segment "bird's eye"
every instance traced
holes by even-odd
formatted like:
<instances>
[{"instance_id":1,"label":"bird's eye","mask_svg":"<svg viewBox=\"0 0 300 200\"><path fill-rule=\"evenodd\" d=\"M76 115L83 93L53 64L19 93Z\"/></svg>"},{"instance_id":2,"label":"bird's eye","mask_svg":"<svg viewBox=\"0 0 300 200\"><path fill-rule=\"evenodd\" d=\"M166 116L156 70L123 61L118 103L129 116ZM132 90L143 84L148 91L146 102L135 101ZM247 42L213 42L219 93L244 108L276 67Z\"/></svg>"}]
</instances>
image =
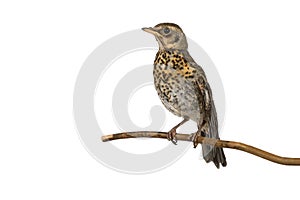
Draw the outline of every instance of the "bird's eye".
<instances>
[{"instance_id":1,"label":"bird's eye","mask_svg":"<svg viewBox=\"0 0 300 200\"><path fill-rule=\"evenodd\" d=\"M163 29L165 30L163 30L165 34L166 34L170 33L170 29L167 27L165 28Z\"/></svg>"}]
</instances>

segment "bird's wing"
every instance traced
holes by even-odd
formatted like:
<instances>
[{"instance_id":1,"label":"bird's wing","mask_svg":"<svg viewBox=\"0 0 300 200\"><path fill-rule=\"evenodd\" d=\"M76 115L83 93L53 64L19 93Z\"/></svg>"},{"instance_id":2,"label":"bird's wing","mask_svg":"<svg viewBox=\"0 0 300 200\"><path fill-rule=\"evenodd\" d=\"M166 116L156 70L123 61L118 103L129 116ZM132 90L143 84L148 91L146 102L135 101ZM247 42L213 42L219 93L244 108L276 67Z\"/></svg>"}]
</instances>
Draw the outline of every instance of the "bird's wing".
<instances>
[{"instance_id":1,"label":"bird's wing","mask_svg":"<svg viewBox=\"0 0 300 200\"><path fill-rule=\"evenodd\" d=\"M200 91L199 93L200 103L199 101L200 104L202 99L202 104L204 108L204 117L203 122L201 121L202 124L198 124L202 135L209 138L214 138L219 139L218 128L218 123L216 110L212 96L212 92L209 84L206 78L205 74L203 70L200 66L197 65L197 72L195 76L195 89ZM222 148L216 147L210 145L202 144L202 146L203 156L206 162L208 162L213 161L215 165L219 168L219 163L220 163L224 166L226 166L226 159Z\"/></svg>"},{"instance_id":2,"label":"bird's wing","mask_svg":"<svg viewBox=\"0 0 300 200\"><path fill-rule=\"evenodd\" d=\"M195 89L200 91L200 95L202 96L203 100L202 100L204 104L204 108L207 112L208 111L211 109L213 101L212 98L212 94L211 89L209 85L204 72L202 68L196 64L197 66L195 67L196 71L194 82L196 88Z\"/></svg>"}]
</instances>

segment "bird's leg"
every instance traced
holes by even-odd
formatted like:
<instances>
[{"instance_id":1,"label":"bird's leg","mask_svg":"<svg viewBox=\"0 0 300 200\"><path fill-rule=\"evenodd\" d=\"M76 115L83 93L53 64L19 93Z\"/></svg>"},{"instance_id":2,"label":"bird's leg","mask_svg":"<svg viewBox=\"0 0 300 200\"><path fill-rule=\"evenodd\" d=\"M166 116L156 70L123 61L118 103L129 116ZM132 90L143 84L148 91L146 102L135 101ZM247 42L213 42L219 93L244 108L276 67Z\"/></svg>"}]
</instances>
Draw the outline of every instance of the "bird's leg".
<instances>
[{"instance_id":1,"label":"bird's leg","mask_svg":"<svg viewBox=\"0 0 300 200\"><path fill-rule=\"evenodd\" d=\"M192 139L194 148L196 148L198 144L197 141L197 137L201 135L201 136L205 136L203 135L204 133L202 132L203 120L204 119L200 119L198 123L198 129L196 133L193 133Z\"/></svg>"},{"instance_id":2,"label":"bird's leg","mask_svg":"<svg viewBox=\"0 0 300 200\"><path fill-rule=\"evenodd\" d=\"M188 119L186 118L184 118L183 121L182 121L171 129L168 133L168 137L167 135L168 140L172 141L172 143L176 145L177 144L176 133L177 128L184 124L184 123L188 121Z\"/></svg>"},{"instance_id":3,"label":"bird's leg","mask_svg":"<svg viewBox=\"0 0 300 200\"><path fill-rule=\"evenodd\" d=\"M198 146L197 137L201 135L203 137L207 136L205 134L205 133L199 130L197 132L192 134L192 139L194 148L196 148Z\"/></svg>"}]
</instances>

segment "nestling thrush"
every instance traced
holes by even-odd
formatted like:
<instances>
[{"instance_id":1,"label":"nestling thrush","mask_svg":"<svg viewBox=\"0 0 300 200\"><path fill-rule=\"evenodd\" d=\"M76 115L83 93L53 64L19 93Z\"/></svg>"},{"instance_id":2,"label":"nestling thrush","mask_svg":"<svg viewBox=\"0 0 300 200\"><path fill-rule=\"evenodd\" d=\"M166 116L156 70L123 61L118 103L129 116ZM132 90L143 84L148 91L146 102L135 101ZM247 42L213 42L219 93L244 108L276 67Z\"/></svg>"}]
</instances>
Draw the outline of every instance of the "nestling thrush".
<instances>
[{"instance_id":1,"label":"nestling thrush","mask_svg":"<svg viewBox=\"0 0 300 200\"><path fill-rule=\"evenodd\" d=\"M147 28L143 28L143 30L154 35L159 45L159 49L155 57L153 74L155 87L160 98L164 106L172 113L180 117L183 117L183 121L171 129L168 133L168 138L176 145L176 129L187 121L192 120L196 122L199 130L192 136L195 149L197 145L196 140L198 133L205 137L219 139L217 115L214 103L212 96L212 92L204 71L193 59L188 52L188 44L185 35L182 30L178 25L171 23L161 23L153 27ZM225 167L226 165L226 159L222 148L211 146L213 145L202 144L203 155L206 162L213 161L216 167L219 168L220 164Z\"/></svg>"}]
</instances>

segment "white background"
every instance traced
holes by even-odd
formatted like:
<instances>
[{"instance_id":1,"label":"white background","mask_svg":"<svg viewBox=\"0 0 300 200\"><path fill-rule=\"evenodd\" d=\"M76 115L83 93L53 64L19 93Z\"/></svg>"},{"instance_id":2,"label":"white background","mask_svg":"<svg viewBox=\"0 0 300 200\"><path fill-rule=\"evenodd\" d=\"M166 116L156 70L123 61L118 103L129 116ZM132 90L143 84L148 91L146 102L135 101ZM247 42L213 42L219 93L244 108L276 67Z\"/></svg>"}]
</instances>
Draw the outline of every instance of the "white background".
<instances>
[{"instance_id":1,"label":"white background","mask_svg":"<svg viewBox=\"0 0 300 200\"><path fill-rule=\"evenodd\" d=\"M0 56L0 89L1 93L0 116L0 152L1 157L0 172L0 199L115 199L119 198L142 199L218 199L238 199L273 198L297 199L300 167L281 166L248 154L234 150L225 150L229 166L218 170L211 164L206 164L198 158L199 152L191 148L179 161L162 171L145 175L131 175L119 173L103 166L90 156L80 142L73 120L72 107L72 95L76 78L82 64L88 55L100 44L111 37L120 33L146 26L152 26L160 22L175 22L181 26L187 35L201 45L210 56L219 70L225 88L226 100L226 118L222 134L223 139L245 142L283 156L300 157L299 128L300 97L299 92L300 8L296 1L198 1L194 4L187 1L108 1L104 3L97 1L53 1L46 3L39 1L12 1L0 3Z\"/></svg>"}]
</instances>

